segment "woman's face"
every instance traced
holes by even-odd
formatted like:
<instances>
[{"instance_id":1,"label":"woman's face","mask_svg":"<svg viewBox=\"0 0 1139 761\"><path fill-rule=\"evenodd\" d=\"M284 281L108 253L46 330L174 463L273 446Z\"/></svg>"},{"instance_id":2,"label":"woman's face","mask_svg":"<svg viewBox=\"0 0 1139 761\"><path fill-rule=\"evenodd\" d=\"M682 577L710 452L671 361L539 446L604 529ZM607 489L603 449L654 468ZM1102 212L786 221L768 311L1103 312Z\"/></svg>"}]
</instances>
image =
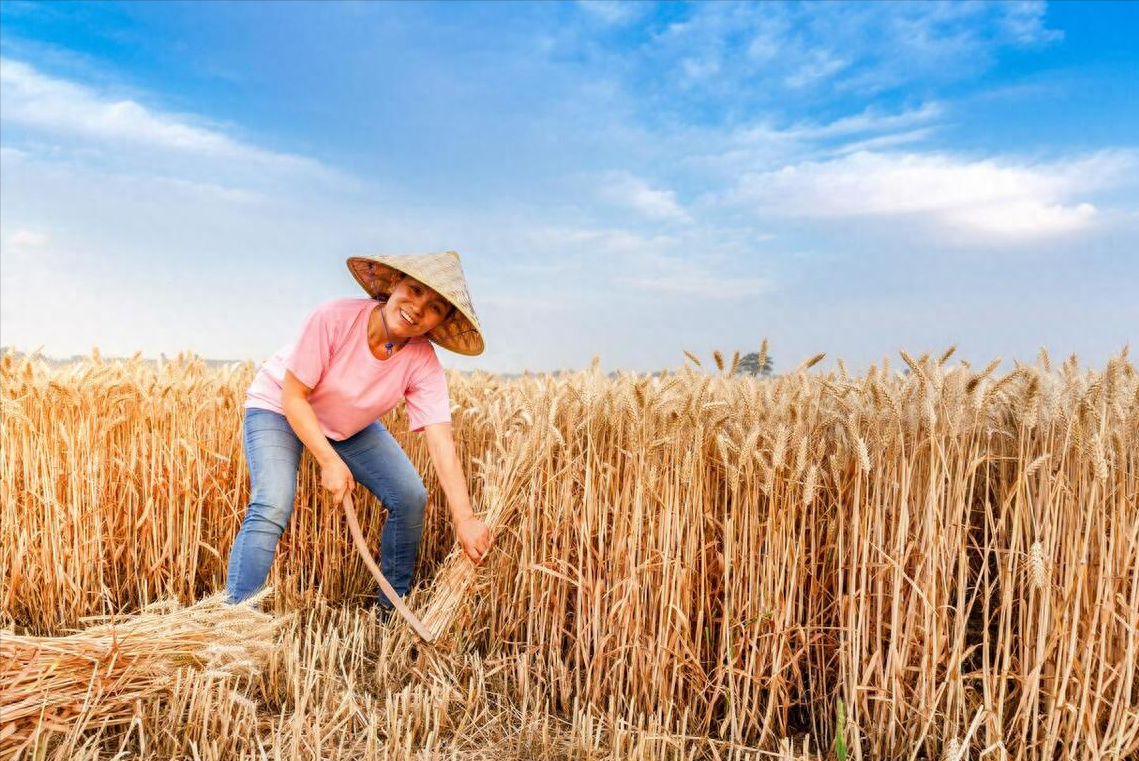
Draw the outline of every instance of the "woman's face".
<instances>
[{"instance_id":1,"label":"woman's face","mask_svg":"<svg viewBox=\"0 0 1139 761\"><path fill-rule=\"evenodd\" d=\"M405 276L395 287L384 308L384 313L388 330L392 336L405 337L420 336L432 330L448 317L451 305L435 291L410 276Z\"/></svg>"}]
</instances>

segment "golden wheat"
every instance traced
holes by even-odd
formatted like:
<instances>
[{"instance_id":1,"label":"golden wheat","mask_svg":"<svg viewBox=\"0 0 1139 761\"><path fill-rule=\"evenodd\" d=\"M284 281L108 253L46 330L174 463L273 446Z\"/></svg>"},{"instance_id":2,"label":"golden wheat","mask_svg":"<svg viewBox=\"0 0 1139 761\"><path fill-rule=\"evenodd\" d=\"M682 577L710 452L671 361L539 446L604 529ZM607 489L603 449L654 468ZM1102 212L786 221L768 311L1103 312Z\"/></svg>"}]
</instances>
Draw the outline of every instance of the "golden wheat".
<instances>
[{"instance_id":1,"label":"golden wheat","mask_svg":"<svg viewBox=\"0 0 1139 761\"><path fill-rule=\"evenodd\" d=\"M910 377L891 372L888 360L861 376L809 375L821 354L787 374L764 379L722 373L714 378L689 366L664 378L603 377L596 357L586 371L512 379L448 373L456 440L476 512L496 526L497 545L484 567L476 570L456 551L445 505L422 438L408 433L403 408L384 420L420 471L431 493L411 603L442 636L429 648L416 643L399 621L380 628L358 604L376 599L370 576L357 555L307 453L298 476L297 504L269 577L273 614L289 616L266 664L235 688L216 669L182 673L159 692L137 693L126 721L97 728L66 711L38 723L35 758L101 758L122 750L140 758L786 758L786 737L807 735L815 747L831 747L840 699L851 758L956 757L1052 758L1078 747L1091 757L1124 758L1139 751L1139 377L1124 353L1102 371L1081 371L1074 356L1053 371L1045 359L991 381L993 362L981 372L946 364L951 353L902 357ZM185 355L156 367L136 357L126 363L104 363L97 355L68 370L2 357L0 621L12 646L4 651L4 674L45 672L16 638L58 639L87 616L136 614L159 599L190 606L216 593L248 499L248 478L239 433L250 363L213 370ZM366 493L357 493L358 514L371 547L378 547L384 506ZM112 690L98 699L107 716L127 717ZM27 743L29 725L0 729L0 741ZM210 653L237 655L219 638Z\"/></svg>"}]
</instances>

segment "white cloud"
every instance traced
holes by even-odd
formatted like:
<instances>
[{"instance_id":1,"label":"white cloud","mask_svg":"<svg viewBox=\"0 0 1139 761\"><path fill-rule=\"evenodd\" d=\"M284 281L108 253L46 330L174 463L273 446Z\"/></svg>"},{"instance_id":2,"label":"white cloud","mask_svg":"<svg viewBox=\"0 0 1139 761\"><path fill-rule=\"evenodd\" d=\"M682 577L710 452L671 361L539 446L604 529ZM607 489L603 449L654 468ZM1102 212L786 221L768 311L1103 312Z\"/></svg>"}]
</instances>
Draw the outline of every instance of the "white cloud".
<instances>
[{"instance_id":1,"label":"white cloud","mask_svg":"<svg viewBox=\"0 0 1139 761\"><path fill-rule=\"evenodd\" d=\"M637 3L620 0L578 0L578 6L593 17L605 23L614 25L626 23L641 13Z\"/></svg>"},{"instance_id":2,"label":"white cloud","mask_svg":"<svg viewBox=\"0 0 1139 761\"><path fill-rule=\"evenodd\" d=\"M1046 6L1041 2L977 2L857 3L766 3L710 2L685 5L680 20L662 26L637 53L644 56L645 78L664 92L718 104L731 114L745 102L778 103L778 98L812 96L822 90L847 90L864 94L893 89L914 81L934 82L963 80L992 66L1003 50L1043 45L1062 38L1062 33L1045 27ZM717 77L705 79L702 88L689 85L703 73L717 71Z\"/></svg>"},{"instance_id":3,"label":"white cloud","mask_svg":"<svg viewBox=\"0 0 1139 761\"><path fill-rule=\"evenodd\" d=\"M943 107L938 102L928 102L918 108L905 110L898 113L883 113L872 106L859 113L839 118L824 125L797 125L788 129L787 133L794 137L804 139L817 139L902 129L932 121L943 115Z\"/></svg>"},{"instance_id":4,"label":"white cloud","mask_svg":"<svg viewBox=\"0 0 1139 761\"><path fill-rule=\"evenodd\" d=\"M777 125L770 118L729 128L697 127L674 129L670 135L657 137L657 144L668 144L669 150L683 156L682 165L692 169L705 181L715 176L716 180L727 185L735 184L740 177L806 161L921 142L934 133L947 108L938 102L928 102L919 106L898 111L886 111L873 106L823 123L801 120L785 125ZM714 153L693 153L692 146L708 146Z\"/></svg>"},{"instance_id":5,"label":"white cloud","mask_svg":"<svg viewBox=\"0 0 1139 761\"><path fill-rule=\"evenodd\" d=\"M18 248L38 248L47 245L51 238L45 233L39 231L27 229L20 229L11 234L7 239L10 246Z\"/></svg>"},{"instance_id":6,"label":"white cloud","mask_svg":"<svg viewBox=\"0 0 1139 761\"><path fill-rule=\"evenodd\" d=\"M876 150L923 141L934 132L934 128L928 127L883 135L857 141L839 146L835 152L841 154L846 154Z\"/></svg>"},{"instance_id":7,"label":"white cloud","mask_svg":"<svg viewBox=\"0 0 1139 761\"><path fill-rule=\"evenodd\" d=\"M320 164L310 159L266 150L238 141L217 130L191 123L188 118L152 110L132 100L109 98L84 85L48 76L22 62L0 57L0 121L22 125L53 134L81 137L103 143L133 144L193 156L242 161L293 169L319 170Z\"/></svg>"},{"instance_id":8,"label":"white cloud","mask_svg":"<svg viewBox=\"0 0 1139 761\"><path fill-rule=\"evenodd\" d=\"M816 218L907 216L923 218L948 228L973 232L992 239L1025 240L1075 231L1088 226L1095 217L1095 208L1082 195L1117 184L1135 168L1137 155L1134 151L1101 152L1087 157L1046 164L1019 163L1006 159L969 160L946 154L888 154L862 151L829 161L808 161L773 171L749 174L741 179L732 197L764 214Z\"/></svg>"},{"instance_id":9,"label":"white cloud","mask_svg":"<svg viewBox=\"0 0 1139 761\"><path fill-rule=\"evenodd\" d=\"M784 81L787 86L796 89L814 85L833 76L851 64L849 60L836 56L830 51L823 49L816 49L807 52L802 61L795 70L785 77Z\"/></svg>"},{"instance_id":10,"label":"white cloud","mask_svg":"<svg viewBox=\"0 0 1139 761\"><path fill-rule=\"evenodd\" d=\"M1023 239L1049 236L1071 232L1087 227L1098 212L1093 205L1085 202L1070 206L1042 202L1038 200L1025 200L985 205L981 204L945 211L945 221L950 224L956 223L983 233L1015 239Z\"/></svg>"},{"instance_id":11,"label":"white cloud","mask_svg":"<svg viewBox=\"0 0 1139 761\"><path fill-rule=\"evenodd\" d=\"M684 77L683 84L686 86L700 82L714 76L720 72L720 62L714 58L687 57L681 63Z\"/></svg>"},{"instance_id":12,"label":"white cloud","mask_svg":"<svg viewBox=\"0 0 1139 761\"><path fill-rule=\"evenodd\" d=\"M677 202L675 191L654 188L647 181L628 172L611 172L602 176L600 190L602 197L611 202L634 209L650 218L659 220L690 221L689 213Z\"/></svg>"},{"instance_id":13,"label":"white cloud","mask_svg":"<svg viewBox=\"0 0 1139 761\"><path fill-rule=\"evenodd\" d=\"M1061 30L1047 29L1043 22L1048 8L1045 3L1038 0L1021 0L1017 2L1004 2L1001 7L1003 14L1000 25L1009 38L1023 45L1034 45L1062 40L1064 35Z\"/></svg>"}]
</instances>

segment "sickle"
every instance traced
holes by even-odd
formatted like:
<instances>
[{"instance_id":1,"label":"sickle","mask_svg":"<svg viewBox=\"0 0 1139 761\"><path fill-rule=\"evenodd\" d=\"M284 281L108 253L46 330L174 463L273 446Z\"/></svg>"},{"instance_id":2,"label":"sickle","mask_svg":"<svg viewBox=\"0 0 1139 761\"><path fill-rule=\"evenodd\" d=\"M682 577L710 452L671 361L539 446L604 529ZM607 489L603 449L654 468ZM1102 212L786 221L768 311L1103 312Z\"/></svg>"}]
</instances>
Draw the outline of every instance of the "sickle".
<instances>
[{"instance_id":1,"label":"sickle","mask_svg":"<svg viewBox=\"0 0 1139 761\"><path fill-rule=\"evenodd\" d=\"M352 502L351 495L346 492L343 498L343 505L356 548L368 569L379 584L385 595L404 619L425 642L433 642L433 636L422 623L406 606L377 566L363 537Z\"/></svg>"}]
</instances>

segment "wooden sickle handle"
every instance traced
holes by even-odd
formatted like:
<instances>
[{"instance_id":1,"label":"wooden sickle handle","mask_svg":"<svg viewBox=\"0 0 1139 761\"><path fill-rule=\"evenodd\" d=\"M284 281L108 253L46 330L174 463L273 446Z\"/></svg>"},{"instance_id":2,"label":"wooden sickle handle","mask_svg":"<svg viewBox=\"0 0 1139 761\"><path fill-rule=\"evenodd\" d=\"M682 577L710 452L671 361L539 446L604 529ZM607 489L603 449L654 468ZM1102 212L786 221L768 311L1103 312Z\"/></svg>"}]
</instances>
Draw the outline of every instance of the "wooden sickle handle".
<instances>
[{"instance_id":1,"label":"wooden sickle handle","mask_svg":"<svg viewBox=\"0 0 1139 761\"><path fill-rule=\"evenodd\" d=\"M409 610L379 569L374 560L363 537L353 505L351 495L346 492L343 498L343 506L355 544L357 550L369 570L380 586L385 595L404 619L421 638L428 643L433 642L433 638L431 634L418 618Z\"/></svg>"}]
</instances>

